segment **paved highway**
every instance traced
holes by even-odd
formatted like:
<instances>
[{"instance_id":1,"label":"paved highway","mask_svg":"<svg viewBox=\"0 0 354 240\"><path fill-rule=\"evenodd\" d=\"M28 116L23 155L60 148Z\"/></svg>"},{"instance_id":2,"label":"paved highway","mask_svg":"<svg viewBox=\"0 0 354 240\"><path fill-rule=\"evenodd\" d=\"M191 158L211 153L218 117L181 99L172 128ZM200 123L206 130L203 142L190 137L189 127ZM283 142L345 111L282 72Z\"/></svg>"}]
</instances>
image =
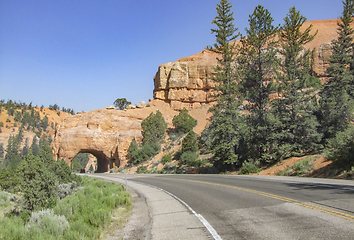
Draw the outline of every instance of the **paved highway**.
<instances>
[{"instance_id":1,"label":"paved highway","mask_svg":"<svg viewBox=\"0 0 354 240\"><path fill-rule=\"evenodd\" d=\"M128 175L128 182L141 183L158 187L170 193L188 206L195 214L200 215L206 220L214 234L214 239L354 239L354 181L343 181L324 179L248 176L218 175L137 175ZM108 174L122 179L125 175Z\"/></svg>"}]
</instances>

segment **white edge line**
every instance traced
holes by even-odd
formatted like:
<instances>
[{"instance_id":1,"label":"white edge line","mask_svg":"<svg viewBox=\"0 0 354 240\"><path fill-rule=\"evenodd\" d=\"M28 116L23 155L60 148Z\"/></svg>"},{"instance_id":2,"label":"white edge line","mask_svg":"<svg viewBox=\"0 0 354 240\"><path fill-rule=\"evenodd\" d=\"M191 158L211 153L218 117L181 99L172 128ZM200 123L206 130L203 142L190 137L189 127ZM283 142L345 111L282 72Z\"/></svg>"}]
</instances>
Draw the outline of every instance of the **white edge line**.
<instances>
[{"instance_id":1,"label":"white edge line","mask_svg":"<svg viewBox=\"0 0 354 240\"><path fill-rule=\"evenodd\" d=\"M209 222L200 214L196 213L189 205L179 198L173 194L161 188L157 187L153 185L143 183L136 181L133 180L134 182L154 188L164 192L168 194L177 200L181 203L198 218L207 229L211 235L212 235L215 240L222 240L222 239L215 229L211 226Z\"/></svg>"}]
</instances>

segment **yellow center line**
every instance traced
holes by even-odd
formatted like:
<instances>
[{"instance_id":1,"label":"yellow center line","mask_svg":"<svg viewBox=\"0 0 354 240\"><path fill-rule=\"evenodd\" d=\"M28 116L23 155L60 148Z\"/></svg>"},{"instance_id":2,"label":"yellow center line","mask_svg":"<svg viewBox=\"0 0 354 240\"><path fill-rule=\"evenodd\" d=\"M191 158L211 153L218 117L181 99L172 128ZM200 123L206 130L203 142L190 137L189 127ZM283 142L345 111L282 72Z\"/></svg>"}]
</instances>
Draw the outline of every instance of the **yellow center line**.
<instances>
[{"instance_id":1,"label":"yellow center line","mask_svg":"<svg viewBox=\"0 0 354 240\"><path fill-rule=\"evenodd\" d=\"M179 179L180 180L199 183L207 184L211 185L224 187L234 189L251 193L271 198L295 204L304 207L322 212L329 214L346 219L352 221L354 221L354 216L349 214L347 214L333 210L319 206L308 203L302 202L297 200L284 197L259 191L246 188L238 187L229 185L214 183L195 180Z\"/></svg>"}]
</instances>

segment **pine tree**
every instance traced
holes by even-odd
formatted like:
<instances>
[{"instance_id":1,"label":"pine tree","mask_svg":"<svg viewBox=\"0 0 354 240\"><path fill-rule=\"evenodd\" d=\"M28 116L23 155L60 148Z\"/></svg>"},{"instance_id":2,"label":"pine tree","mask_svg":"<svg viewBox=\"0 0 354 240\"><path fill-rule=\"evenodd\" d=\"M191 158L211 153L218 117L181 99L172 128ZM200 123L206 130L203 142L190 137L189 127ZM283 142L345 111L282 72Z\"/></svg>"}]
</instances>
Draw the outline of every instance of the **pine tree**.
<instances>
[{"instance_id":1,"label":"pine tree","mask_svg":"<svg viewBox=\"0 0 354 240\"><path fill-rule=\"evenodd\" d=\"M189 151L192 152L197 152L198 150L198 143L196 133L194 131L190 131L185 137L182 141L182 153Z\"/></svg>"},{"instance_id":2,"label":"pine tree","mask_svg":"<svg viewBox=\"0 0 354 240\"><path fill-rule=\"evenodd\" d=\"M216 37L216 42L211 50L220 54L217 67L215 68L216 74L213 79L216 83L214 90L214 96L216 99L216 104L209 110L214 114L211 118L211 123L204 131L203 135L208 135L211 150L214 154L214 164L222 164L233 165L238 163L238 148L240 140L242 137L241 130L243 118L240 109L242 102L238 87L239 79L235 67L236 46L232 42L239 36L238 29L233 25L234 18L231 10L232 4L226 0L221 0L216 9L218 14L212 22L218 27L210 30Z\"/></svg>"},{"instance_id":3,"label":"pine tree","mask_svg":"<svg viewBox=\"0 0 354 240\"><path fill-rule=\"evenodd\" d=\"M141 125L143 129L142 133L143 137L143 144L152 143L156 142L160 143L164 140L166 133L167 128L167 124L164 119L161 112L157 110L156 114L152 113L145 119L142 121Z\"/></svg>"},{"instance_id":4,"label":"pine tree","mask_svg":"<svg viewBox=\"0 0 354 240\"><path fill-rule=\"evenodd\" d=\"M274 128L270 136L272 144L273 152L270 157L275 160L281 160L284 158L292 156L300 156L320 148L321 134L317 131L319 124L315 115L316 107L317 103L315 97L316 86L320 85L320 80L310 75L312 63L311 59L313 51L309 50L305 50L304 45L312 41L317 33L311 35L312 25L302 31L301 28L306 19L295 7L291 7L287 15L284 19L284 23L281 30L278 34L281 46L279 52L283 59L280 63L281 71L279 78L278 89L280 98L275 100L272 108L276 121Z\"/></svg>"},{"instance_id":5,"label":"pine tree","mask_svg":"<svg viewBox=\"0 0 354 240\"><path fill-rule=\"evenodd\" d=\"M343 3L343 12L341 17L337 24L337 28L338 38L332 41L332 54L329 60L330 63L327 72L329 79L320 95L321 99L320 103L322 116L321 120L321 124L326 142L326 154L329 159L333 160L337 160L349 167L354 165L354 159L353 155L354 145L354 128L352 124L354 117L354 49L353 38L354 30L349 26L353 23L354 5L354 0L345 0Z\"/></svg>"},{"instance_id":6,"label":"pine tree","mask_svg":"<svg viewBox=\"0 0 354 240\"><path fill-rule=\"evenodd\" d=\"M338 38L332 41L332 54L329 60L329 66L326 72L329 78L328 82L325 85L323 90L320 94L321 98L320 105L321 103L322 116L321 123L323 130L325 139L333 138L339 132L345 131L352 120L354 92L354 59L353 36L354 30L350 26L353 21L354 5L354 0L344 0L343 5L344 9L341 17L337 24L338 26L337 30Z\"/></svg>"},{"instance_id":7,"label":"pine tree","mask_svg":"<svg viewBox=\"0 0 354 240\"><path fill-rule=\"evenodd\" d=\"M262 158L267 158L266 154L269 150L271 143L267 140L267 136L271 133L271 127L274 119L270 112L271 105L269 99L269 95L274 91L273 84L273 79L276 79L276 65L277 61L276 54L276 47L275 36L278 29L272 25L273 19L269 11L259 4L249 17L249 26L246 30L247 36L241 38L241 46L240 53L238 57L238 62L239 70L242 75L242 83L244 93L248 102L246 108L249 112L247 123L248 128L245 141L247 146L246 154L248 159L256 160Z\"/></svg>"},{"instance_id":8,"label":"pine tree","mask_svg":"<svg viewBox=\"0 0 354 240\"><path fill-rule=\"evenodd\" d=\"M178 115L175 115L172 121L173 124L176 132L188 133L189 132L197 125L197 120L190 116L187 109L185 107L184 109L180 111Z\"/></svg>"}]
</instances>

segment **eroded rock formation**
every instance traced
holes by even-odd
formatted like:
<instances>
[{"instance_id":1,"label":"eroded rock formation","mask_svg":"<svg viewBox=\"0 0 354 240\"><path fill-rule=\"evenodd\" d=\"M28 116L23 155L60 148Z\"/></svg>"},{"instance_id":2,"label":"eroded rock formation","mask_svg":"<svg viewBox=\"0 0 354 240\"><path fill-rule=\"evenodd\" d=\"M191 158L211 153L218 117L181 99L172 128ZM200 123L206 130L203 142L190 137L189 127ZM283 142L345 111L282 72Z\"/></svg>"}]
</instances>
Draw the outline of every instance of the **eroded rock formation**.
<instances>
[{"instance_id":1,"label":"eroded rock formation","mask_svg":"<svg viewBox=\"0 0 354 240\"><path fill-rule=\"evenodd\" d=\"M170 126L172 126L172 117L179 112L174 111L164 102L156 100L150 102L150 107L138 109L125 110L111 110L103 109L82 113L64 118L62 122L57 126L54 140L51 146L56 159L63 159L69 164L74 157L79 153L92 153L97 159L98 172L103 172L107 171L114 166L124 166L127 162L127 152L132 138L141 139L141 122L152 112L160 110Z\"/></svg>"},{"instance_id":2,"label":"eroded rock formation","mask_svg":"<svg viewBox=\"0 0 354 240\"><path fill-rule=\"evenodd\" d=\"M191 109L199 107L201 103L206 103L214 101L210 96L211 91L214 85L212 78L217 61L218 54L208 50L204 50L188 57L181 58L174 62L170 62L160 65L154 79L154 99L158 99L163 100L169 103L173 109L180 110L184 107ZM312 34L318 31L314 40L305 46L306 48L315 49L314 56L314 65L313 69L323 83L326 80L325 71L328 65L328 60L331 54L331 41L337 37L337 18L330 20L309 21L303 24L303 28L307 28L311 23L313 26ZM238 40L235 44L239 44Z\"/></svg>"},{"instance_id":3,"label":"eroded rock formation","mask_svg":"<svg viewBox=\"0 0 354 240\"><path fill-rule=\"evenodd\" d=\"M104 172L113 167L113 164L119 166L121 161L125 160L126 151L132 138L141 138L141 121L147 116L136 113L134 115L126 114L130 111L122 111L102 109L83 113L67 117L57 126L57 130L52 147L54 155L57 159L64 159L68 164L79 153L92 153L97 159L98 171Z\"/></svg>"}]
</instances>

